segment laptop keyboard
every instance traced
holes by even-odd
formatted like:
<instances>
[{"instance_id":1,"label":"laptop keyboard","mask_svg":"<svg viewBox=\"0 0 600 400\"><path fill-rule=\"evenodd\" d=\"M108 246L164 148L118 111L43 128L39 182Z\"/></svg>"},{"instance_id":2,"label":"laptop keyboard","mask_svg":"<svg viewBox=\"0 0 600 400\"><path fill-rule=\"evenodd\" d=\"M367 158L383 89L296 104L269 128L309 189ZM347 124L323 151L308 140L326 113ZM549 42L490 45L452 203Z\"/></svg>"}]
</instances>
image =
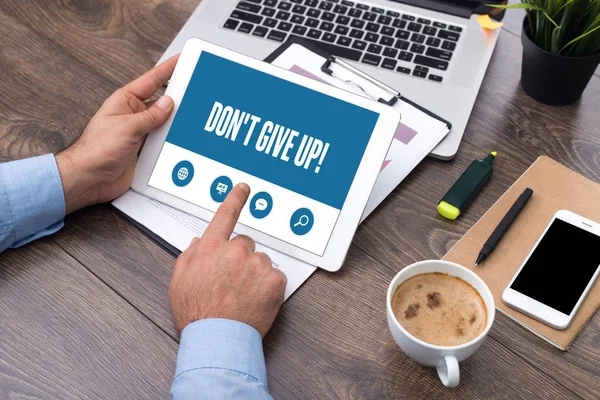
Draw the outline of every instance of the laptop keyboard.
<instances>
[{"instance_id":1,"label":"laptop keyboard","mask_svg":"<svg viewBox=\"0 0 600 400\"><path fill-rule=\"evenodd\" d=\"M462 27L412 14L401 13L392 9L386 9L354 1L338 0L240 0L222 27L228 29L282 43L291 36L298 36L313 42L318 46L336 56L403 74L438 82L443 82L463 31Z\"/></svg>"}]
</instances>

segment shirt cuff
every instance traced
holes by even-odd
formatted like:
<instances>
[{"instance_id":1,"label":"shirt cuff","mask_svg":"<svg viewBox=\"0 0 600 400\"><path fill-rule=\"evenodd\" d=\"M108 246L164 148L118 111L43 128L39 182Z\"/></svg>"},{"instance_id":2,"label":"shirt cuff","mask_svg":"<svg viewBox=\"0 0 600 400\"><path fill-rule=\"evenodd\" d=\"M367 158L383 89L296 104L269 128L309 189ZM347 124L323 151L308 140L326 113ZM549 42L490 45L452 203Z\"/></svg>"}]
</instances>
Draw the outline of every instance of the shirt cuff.
<instances>
[{"instance_id":1,"label":"shirt cuff","mask_svg":"<svg viewBox=\"0 0 600 400\"><path fill-rule=\"evenodd\" d=\"M13 232L12 246L19 246L39 237L54 233L63 226L62 221L65 215L65 204L64 193L57 164L53 154L41 156L0 164L0 203L7 205L9 227Z\"/></svg>"},{"instance_id":2,"label":"shirt cuff","mask_svg":"<svg viewBox=\"0 0 600 400\"><path fill-rule=\"evenodd\" d=\"M175 378L181 374L194 369L207 368L219 368L231 370L252 376L267 386L267 377L261 337L257 330L246 324L236 321L225 319L204 319L190 324L183 330L180 341Z\"/></svg>"}]
</instances>

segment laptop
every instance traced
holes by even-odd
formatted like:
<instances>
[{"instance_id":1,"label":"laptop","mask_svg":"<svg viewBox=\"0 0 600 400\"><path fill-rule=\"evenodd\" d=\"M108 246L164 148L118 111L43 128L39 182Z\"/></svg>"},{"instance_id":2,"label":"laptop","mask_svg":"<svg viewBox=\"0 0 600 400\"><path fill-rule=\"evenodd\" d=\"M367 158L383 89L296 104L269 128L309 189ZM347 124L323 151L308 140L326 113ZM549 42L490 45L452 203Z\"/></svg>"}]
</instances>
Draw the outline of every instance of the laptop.
<instances>
[{"instance_id":1,"label":"laptop","mask_svg":"<svg viewBox=\"0 0 600 400\"><path fill-rule=\"evenodd\" d=\"M356 67L398 91L404 96L451 122L452 130L430 155L440 159L452 159L457 152L478 92L498 38L499 30L487 31L480 27L476 19L477 13L485 12L485 6L480 1L464 0L342 0L202 0L163 56L163 60L181 51L188 37L196 37L259 59L264 59L291 36L303 37L334 55L349 61Z\"/></svg>"}]
</instances>

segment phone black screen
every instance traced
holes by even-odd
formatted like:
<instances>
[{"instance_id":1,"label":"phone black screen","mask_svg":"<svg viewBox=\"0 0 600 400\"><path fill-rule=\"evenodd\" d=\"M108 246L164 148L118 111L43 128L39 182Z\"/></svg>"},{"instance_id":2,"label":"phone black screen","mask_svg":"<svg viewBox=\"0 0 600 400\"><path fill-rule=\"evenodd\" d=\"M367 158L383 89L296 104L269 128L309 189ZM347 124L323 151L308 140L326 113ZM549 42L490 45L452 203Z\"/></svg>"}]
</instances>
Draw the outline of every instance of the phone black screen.
<instances>
[{"instance_id":1,"label":"phone black screen","mask_svg":"<svg viewBox=\"0 0 600 400\"><path fill-rule=\"evenodd\" d=\"M596 271L600 265L600 237L556 218L511 286L512 289L538 301L569 316Z\"/></svg>"}]
</instances>

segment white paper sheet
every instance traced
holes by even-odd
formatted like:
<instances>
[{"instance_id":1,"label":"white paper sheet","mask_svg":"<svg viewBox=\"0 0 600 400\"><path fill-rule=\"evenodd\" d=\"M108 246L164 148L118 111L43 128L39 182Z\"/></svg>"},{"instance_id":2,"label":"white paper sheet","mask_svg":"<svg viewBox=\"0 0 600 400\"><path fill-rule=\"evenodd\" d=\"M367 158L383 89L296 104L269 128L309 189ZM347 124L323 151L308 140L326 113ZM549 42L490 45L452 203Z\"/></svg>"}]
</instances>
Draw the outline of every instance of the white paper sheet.
<instances>
[{"instance_id":1,"label":"white paper sheet","mask_svg":"<svg viewBox=\"0 0 600 400\"><path fill-rule=\"evenodd\" d=\"M160 237L173 246L181 251L186 250L194 237L201 237L207 226L207 222L130 190L112 202L113 206ZM285 293L285 300L317 269L315 267L257 243L256 250L268 254L271 258L274 266L284 272L288 281Z\"/></svg>"}]
</instances>

